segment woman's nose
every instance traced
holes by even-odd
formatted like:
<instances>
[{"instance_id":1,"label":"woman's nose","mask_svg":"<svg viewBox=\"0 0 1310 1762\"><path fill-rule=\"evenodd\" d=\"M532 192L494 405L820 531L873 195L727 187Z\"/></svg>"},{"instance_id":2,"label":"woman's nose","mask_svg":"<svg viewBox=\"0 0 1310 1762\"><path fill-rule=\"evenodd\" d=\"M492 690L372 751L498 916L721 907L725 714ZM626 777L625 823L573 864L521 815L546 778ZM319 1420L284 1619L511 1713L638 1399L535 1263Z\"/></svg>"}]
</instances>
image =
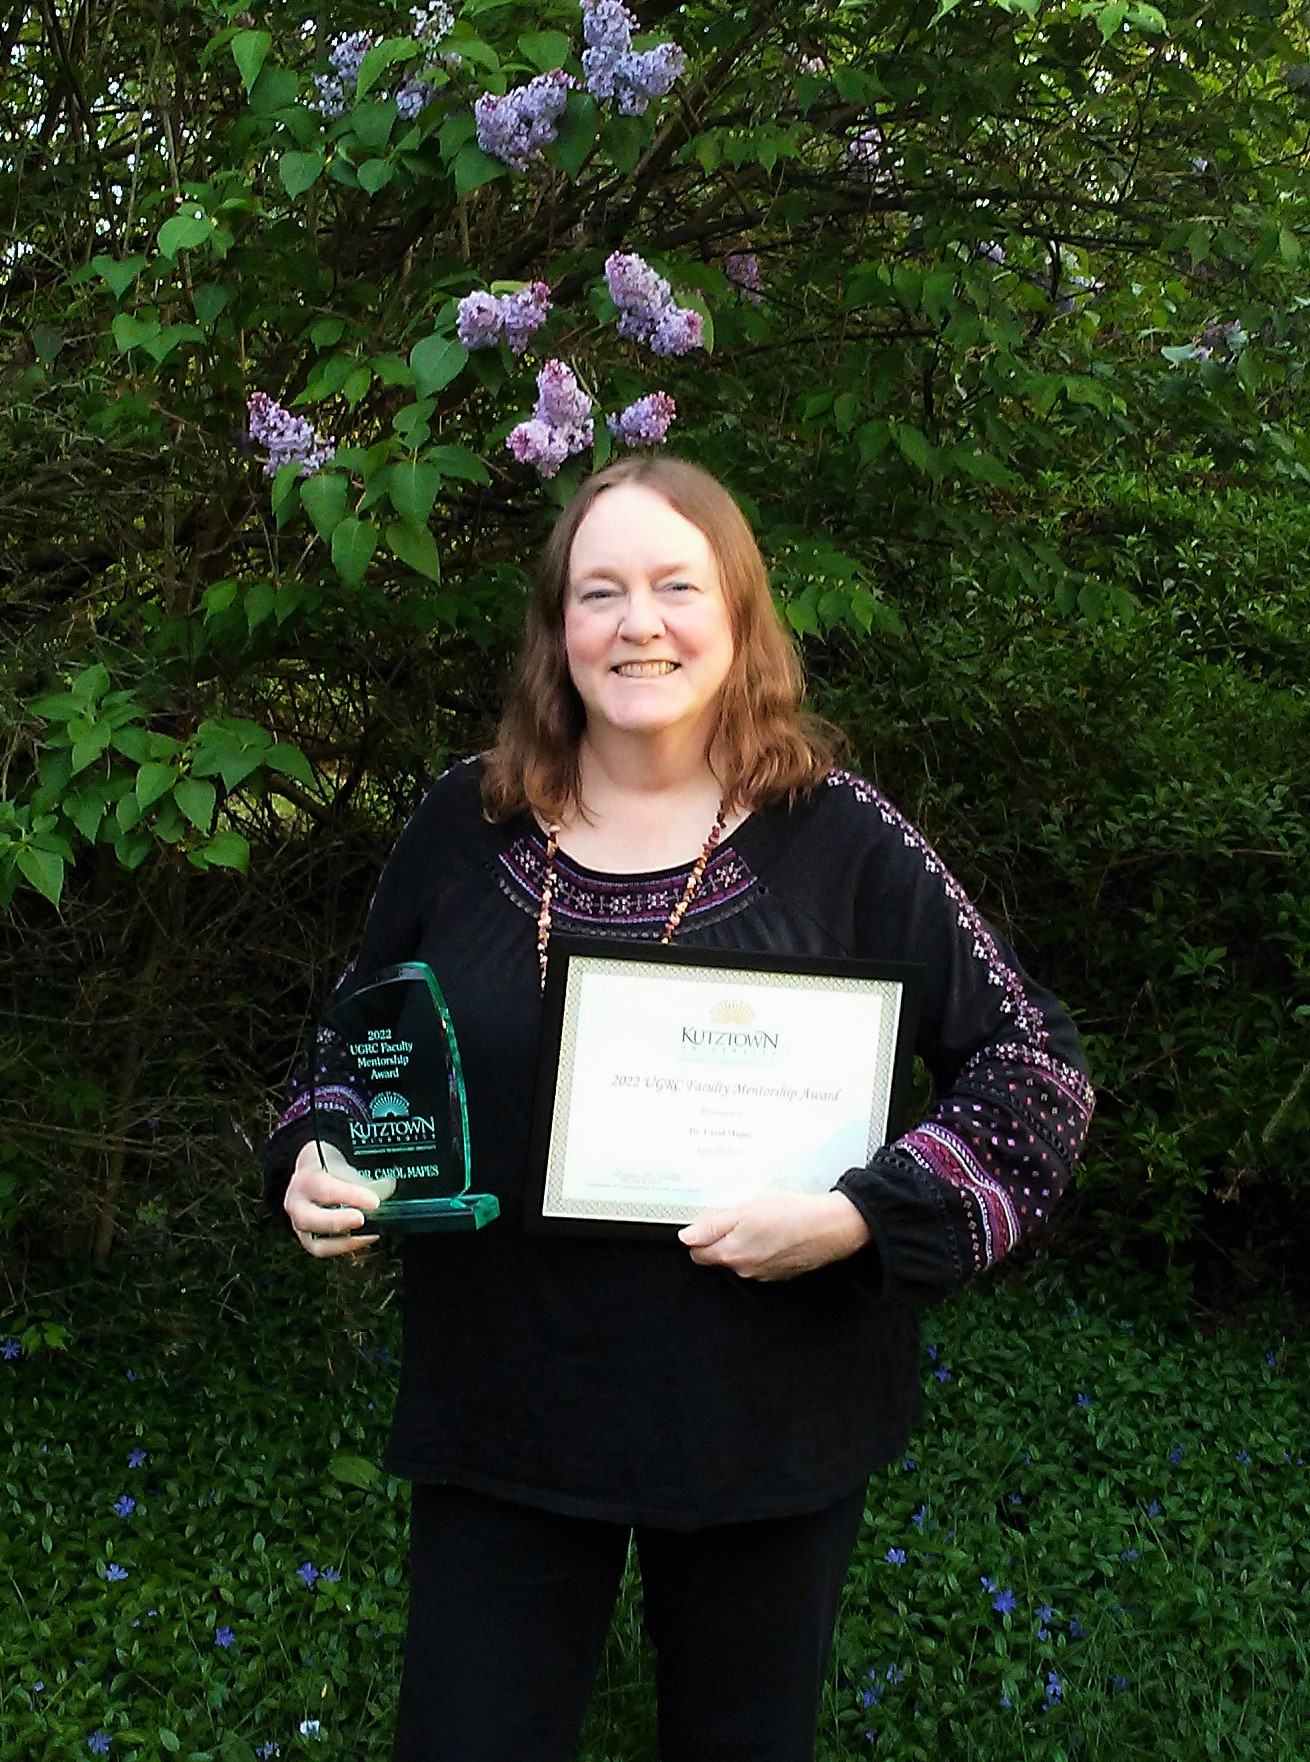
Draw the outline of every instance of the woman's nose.
<instances>
[{"instance_id":1,"label":"woman's nose","mask_svg":"<svg viewBox=\"0 0 1310 1762\"><path fill-rule=\"evenodd\" d=\"M631 641L645 641L661 634L664 626L656 596L649 589L635 588L626 597L623 616L620 626L620 634Z\"/></svg>"}]
</instances>

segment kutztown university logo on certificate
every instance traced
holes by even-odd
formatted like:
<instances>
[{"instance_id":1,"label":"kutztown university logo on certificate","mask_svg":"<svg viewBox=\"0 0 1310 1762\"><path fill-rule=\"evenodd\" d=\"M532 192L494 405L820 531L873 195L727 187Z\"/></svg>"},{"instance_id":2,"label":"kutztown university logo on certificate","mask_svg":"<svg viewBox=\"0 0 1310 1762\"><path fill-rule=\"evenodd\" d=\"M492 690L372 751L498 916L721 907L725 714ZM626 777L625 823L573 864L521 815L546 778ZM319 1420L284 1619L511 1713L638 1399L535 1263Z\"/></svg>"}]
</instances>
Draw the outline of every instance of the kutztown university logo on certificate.
<instances>
[{"instance_id":1,"label":"kutztown university logo on certificate","mask_svg":"<svg viewBox=\"0 0 1310 1762\"><path fill-rule=\"evenodd\" d=\"M757 1025L756 1012L749 1003L737 998L726 998L711 1006L702 1024L684 1024L681 1029L680 1053L682 1058L697 1062L701 1061L765 1064L776 1058L779 1048L779 1034L775 1028Z\"/></svg>"}]
</instances>

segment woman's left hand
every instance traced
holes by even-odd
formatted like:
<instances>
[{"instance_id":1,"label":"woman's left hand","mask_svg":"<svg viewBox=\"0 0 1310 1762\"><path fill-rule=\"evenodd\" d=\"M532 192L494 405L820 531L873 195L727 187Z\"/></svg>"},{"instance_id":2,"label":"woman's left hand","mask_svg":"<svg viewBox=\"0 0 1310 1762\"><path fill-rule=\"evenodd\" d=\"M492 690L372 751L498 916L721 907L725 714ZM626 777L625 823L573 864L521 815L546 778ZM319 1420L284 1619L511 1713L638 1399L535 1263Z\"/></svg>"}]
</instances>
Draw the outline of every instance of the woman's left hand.
<instances>
[{"instance_id":1,"label":"woman's left hand","mask_svg":"<svg viewBox=\"0 0 1310 1762\"><path fill-rule=\"evenodd\" d=\"M691 1258L699 1265L723 1266L743 1277L769 1281L785 1280L854 1254L870 1240L868 1227L852 1202L842 1192L832 1191L821 1195L789 1192L764 1195L737 1205L705 1211L679 1232L679 1240L691 1249Z\"/></svg>"}]
</instances>

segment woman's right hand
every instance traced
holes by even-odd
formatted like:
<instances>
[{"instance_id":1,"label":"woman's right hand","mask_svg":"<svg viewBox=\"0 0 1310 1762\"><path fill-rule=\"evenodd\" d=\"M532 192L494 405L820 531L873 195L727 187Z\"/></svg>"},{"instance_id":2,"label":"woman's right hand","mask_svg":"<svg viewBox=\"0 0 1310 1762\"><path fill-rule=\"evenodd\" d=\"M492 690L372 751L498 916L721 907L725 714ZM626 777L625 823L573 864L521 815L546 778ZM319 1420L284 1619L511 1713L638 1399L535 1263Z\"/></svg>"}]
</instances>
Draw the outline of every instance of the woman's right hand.
<instances>
[{"instance_id":1,"label":"woman's right hand","mask_svg":"<svg viewBox=\"0 0 1310 1762\"><path fill-rule=\"evenodd\" d=\"M379 1236L347 1234L364 1226L366 1215L380 1205L382 1195L360 1177L335 1144L312 1140L300 1150L283 1202L299 1242L308 1254L321 1258L353 1253L367 1248L377 1241Z\"/></svg>"}]
</instances>

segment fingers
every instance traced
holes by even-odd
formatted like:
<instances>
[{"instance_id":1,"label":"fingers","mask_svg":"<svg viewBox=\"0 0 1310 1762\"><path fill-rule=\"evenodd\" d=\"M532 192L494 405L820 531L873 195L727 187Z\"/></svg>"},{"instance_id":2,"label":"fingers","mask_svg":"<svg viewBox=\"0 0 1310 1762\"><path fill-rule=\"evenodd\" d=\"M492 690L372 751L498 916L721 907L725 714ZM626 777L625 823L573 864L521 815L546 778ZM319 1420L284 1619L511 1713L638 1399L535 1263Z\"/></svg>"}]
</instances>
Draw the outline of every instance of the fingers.
<instances>
[{"instance_id":1,"label":"fingers","mask_svg":"<svg viewBox=\"0 0 1310 1762\"><path fill-rule=\"evenodd\" d=\"M680 1230L678 1239L686 1246L694 1250L702 1250L724 1239L735 1229L739 1220L739 1214L730 1208L704 1211ZM693 1259L700 1260L700 1256L693 1251Z\"/></svg>"},{"instance_id":2,"label":"fingers","mask_svg":"<svg viewBox=\"0 0 1310 1762\"><path fill-rule=\"evenodd\" d=\"M328 1237L315 1235L306 1231L297 1230L296 1234L304 1250L315 1258L330 1258L357 1253L370 1247L380 1239L377 1235Z\"/></svg>"}]
</instances>

